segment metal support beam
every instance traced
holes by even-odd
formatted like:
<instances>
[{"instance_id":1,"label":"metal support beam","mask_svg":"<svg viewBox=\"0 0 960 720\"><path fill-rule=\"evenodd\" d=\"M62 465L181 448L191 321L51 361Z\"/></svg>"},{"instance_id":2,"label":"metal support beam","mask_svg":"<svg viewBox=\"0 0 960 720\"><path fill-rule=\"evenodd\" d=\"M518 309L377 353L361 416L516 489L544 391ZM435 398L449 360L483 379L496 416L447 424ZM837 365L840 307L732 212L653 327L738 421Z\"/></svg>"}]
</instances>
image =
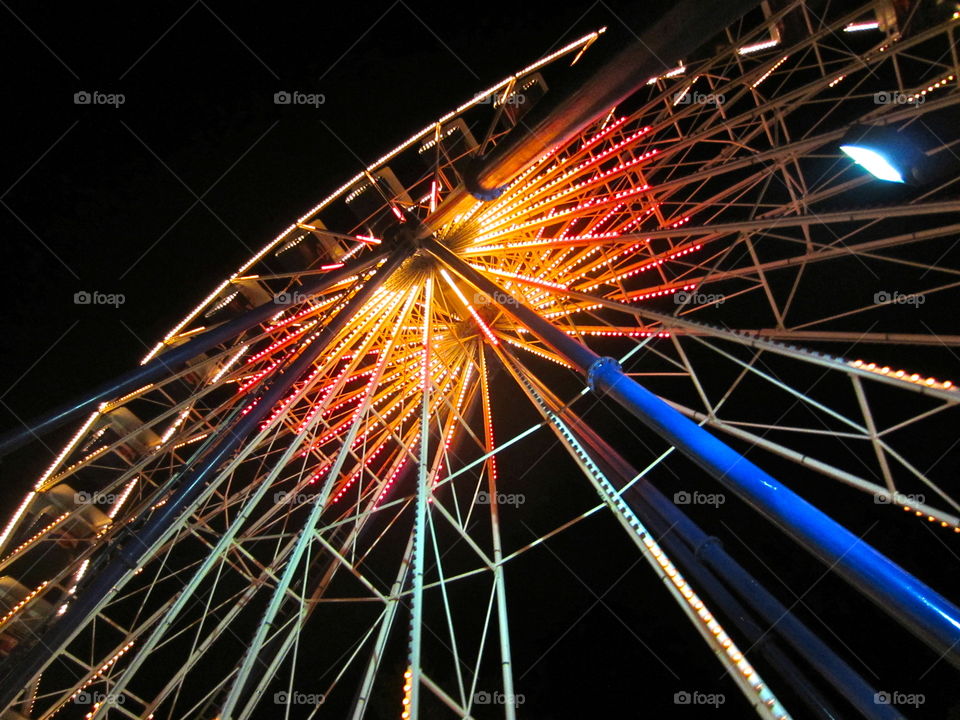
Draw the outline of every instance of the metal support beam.
<instances>
[{"instance_id":1,"label":"metal support beam","mask_svg":"<svg viewBox=\"0 0 960 720\"><path fill-rule=\"evenodd\" d=\"M434 240L425 240L423 246L458 275L491 298L501 310L523 325L587 376L588 385L597 393L607 394L696 463L725 487L753 507L935 650L960 667L960 609L858 537L708 432L685 417L624 373L615 359L601 357L552 325Z\"/></svg>"},{"instance_id":2,"label":"metal support beam","mask_svg":"<svg viewBox=\"0 0 960 720\"><path fill-rule=\"evenodd\" d=\"M553 108L535 120L528 118L525 122L525 132L508 138L497 146L477 173L468 180L468 188L475 197L484 200L547 151L570 140L646 84L649 78L659 76L670 70L675 63L697 50L708 38L729 25L758 4L757 0L686 0L678 3L639 38L617 54Z\"/></svg>"},{"instance_id":3,"label":"metal support beam","mask_svg":"<svg viewBox=\"0 0 960 720\"><path fill-rule=\"evenodd\" d=\"M55 657L52 650L66 645L140 564L145 556L177 523L178 518L204 490L210 477L259 426L262 421L285 396L294 383L304 375L336 335L383 282L407 257L408 253L396 251L374 277L355 293L344 307L319 333L290 365L267 387L245 415L238 411L233 427L226 427L198 464L186 471L168 501L154 513L142 527L130 533L69 607L67 611L26 651L9 656L0 669L0 709L6 708L38 672L42 671Z\"/></svg>"},{"instance_id":4,"label":"metal support beam","mask_svg":"<svg viewBox=\"0 0 960 720\"><path fill-rule=\"evenodd\" d=\"M593 452L595 462L610 467L609 477L616 480L624 500L654 532L660 531L658 540L672 555L684 571L709 595L719 591L715 600L720 607L729 608L728 614L735 623L745 617L735 599L724 597L724 588L716 588L712 579L714 573L769 626L757 635L750 620L741 628L752 643L762 643L761 650L773 664L789 672L790 660L773 645L766 642L772 633L781 637L827 681L867 718L890 720L902 717L891 705L878 705L875 701L875 690L852 668L732 557L727 553L718 539L707 535L691 518L657 488L642 477L625 490L622 489L640 474L613 448L568 408L559 412L572 429ZM799 688L806 699L817 700L817 694L811 695ZM788 682L796 676L786 674Z\"/></svg>"},{"instance_id":5,"label":"metal support beam","mask_svg":"<svg viewBox=\"0 0 960 720\"><path fill-rule=\"evenodd\" d=\"M522 132L518 129L500 143L466 179L466 189L461 188L453 192L427 221L430 229L434 231L475 202L474 198L489 200L496 197L503 186L547 151L570 140L631 95L652 77L663 75L678 61L692 54L709 38L759 4L758 0L682 0L634 42L612 57L600 68L592 72L582 71L578 79L568 78L566 83L574 89L555 103L544 103L524 118Z\"/></svg>"},{"instance_id":6,"label":"metal support beam","mask_svg":"<svg viewBox=\"0 0 960 720\"><path fill-rule=\"evenodd\" d=\"M179 370L186 361L252 328L277 314L281 307L271 300L209 331L197 335L185 343L166 352L147 363L105 383L89 393L24 424L22 428L10 431L0 437L0 458L29 441L55 429L75 418L91 413L103 402L116 398ZM388 250L385 249L362 260L352 263L337 271L329 273L304 285L298 292L308 297L321 292L343 280L371 268L387 256Z\"/></svg>"}]
</instances>

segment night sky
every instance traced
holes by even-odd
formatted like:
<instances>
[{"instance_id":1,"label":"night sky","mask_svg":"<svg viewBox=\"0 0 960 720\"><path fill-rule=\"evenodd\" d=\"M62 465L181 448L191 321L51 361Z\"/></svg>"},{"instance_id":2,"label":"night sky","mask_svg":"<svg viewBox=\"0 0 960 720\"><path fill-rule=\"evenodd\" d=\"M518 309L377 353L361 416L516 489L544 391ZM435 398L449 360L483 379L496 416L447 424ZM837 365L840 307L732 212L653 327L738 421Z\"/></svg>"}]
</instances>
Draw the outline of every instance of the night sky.
<instances>
[{"instance_id":1,"label":"night sky","mask_svg":"<svg viewBox=\"0 0 960 720\"><path fill-rule=\"evenodd\" d=\"M424 4L414 2L278 3L35 3L0 1L0 53L3 59L4 128L0 172L3 331L0 335L0 423L5 430L133 366L198 300L286 226L350 176L438 116L523 65L600 26L610 26L607 43L624 43L670 3L607 3L503 2ZM527 699L520 717L589 717L597 707L616 707L622 717L748 717L752 713L614 522L593 518L579 535L561 536L520 565L531 587L515 599L517 624L533 629L517 652ZM870 667L856 667L883 689L928 693L928 705L910 717L944 717L957 698L954 672L754 514L731 500L721 521L701 507L692 513L837 649L836 632ZM846 502L857 495L824 480L808 488L815 501L887 552L920 568L921 576L950 597L959 561L953 549L898 515L874 530L875 508ZM3 510L22 496L69 432L65 430L1 460ZM648 434L650 452L605 408L579 409L628 448L624 452L640 467L664 447ZM696 690L724 693L728 703L718 710L674 705L674 692ZM318 108L275 105L278 90L324 94ZM553 444L545 434L522 453L507 454L503 466L526 466ZM123 294L120 307L75 305L74 294L81 291ZM557 459L559 484L544 491L589 494L569 467ZM682 475L699 472L683 461L653 477L670 496ZM123 94L123 105L77 105L75 92ZM543 502L528 522L541 533L563 518ZM731 525L763 550L762 562L724 529ZM509 416L511 398L503 394L493 400ZM789 480L795 466L769 462ZM538 467L550 477L553 459Z\"/></svg>"},{"instance_id":2,"label":"night sky","mask_svg":"<svg viewBox=\"0 0 960 720\"><path fill-rule=\"evenodd\" d=\"M31 3L6 5L0 32L6 101L1 221L3 264L12 274L3 288L5 331L0 337L2 417L7 428L130 367L215 285L308 208L377 157L476 92L570 40L607 24L620 42L643 27L624 25L622 3L562 7L549 3L493 3L469 13L401 3L293 4L281 9L275 4L214 5L199 2L131 8L122 2L83 7ZM325 102L317 108L275 105L275 92L322 93ZM76 306L72 300L78 291L124 294L123 306ZM123 94L123 105L76 105L76 92ZM17 488L48 458L32 451L18 458Z\"/></svg>"}]
</instances>

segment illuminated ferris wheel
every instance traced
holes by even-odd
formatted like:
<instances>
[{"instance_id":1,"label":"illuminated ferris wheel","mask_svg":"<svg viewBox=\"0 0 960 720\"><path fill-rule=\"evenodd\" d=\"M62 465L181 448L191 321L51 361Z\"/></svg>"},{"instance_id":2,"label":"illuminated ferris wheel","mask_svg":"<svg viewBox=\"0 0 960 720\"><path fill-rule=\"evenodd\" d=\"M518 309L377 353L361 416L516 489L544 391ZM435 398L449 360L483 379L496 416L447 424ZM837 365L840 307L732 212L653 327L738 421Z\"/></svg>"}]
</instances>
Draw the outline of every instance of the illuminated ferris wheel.
<instances>
[{"instance_id":1,"label":"illuminated ferris wheel","mask_svg":"<svg viewBox=\"0 0 960 720\"><path fill-rule=\"evenodd\" d=\"M951 450L960 394L942 372L955 367L960 339L941 318L960 296L960 206L950 165L959 125L945 121L960 103L956 12L933 3L810 4L786 1L708 10L683 3L638 43L599 65L604 30L584 36L467 100L356 175L291 225L209 294L128 374L32 425L36 435L70 421L77 429L5 524L0 539L0 640L5 718L515 717L524 715L512 654L519 630L510 596L523 592L524 576L510 573L519 557L599 512L621 529L693 627L677 629L717 658L762 718L812 717L809 707L787 708L777 691L791 685L814 707L825 687L866 718L901 718L896 704L876 703L876 688L688 516L686 505L719 492L739 497L949 662L960 663L960 609L802 497L831 481L858 490L879 521L907 512L951 544L960 530L960 500L951 463L934 462ZM520 543L506 531L533 495L563 492L549 475L523 486L498 458L524 447L534 433L553 434L594 499L554 527ZM655 443L629 450L587 422L582 398L595 395ZM684 455L700 468L682 492L662 492L649 478ZM579 91L554 102L549 87L584 72ZM526 427L495 412L505 394ZM726 27L704 46L703 26ZM775 649L751 651L769 632Z\"/></svg>"}]
</instances>

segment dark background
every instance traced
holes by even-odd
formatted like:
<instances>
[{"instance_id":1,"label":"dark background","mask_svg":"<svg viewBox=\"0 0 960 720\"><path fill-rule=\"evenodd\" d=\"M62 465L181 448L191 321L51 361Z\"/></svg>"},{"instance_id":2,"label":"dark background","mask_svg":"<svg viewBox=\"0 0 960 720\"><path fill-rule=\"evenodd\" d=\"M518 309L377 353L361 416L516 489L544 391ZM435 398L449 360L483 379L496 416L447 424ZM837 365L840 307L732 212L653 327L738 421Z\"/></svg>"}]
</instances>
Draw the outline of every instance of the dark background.
<instances>
[{"instance_id":1,"label":"dark background","mask_svg":"<svg viewBox=\"0 0 960 720\"><path fill-rule=\"evenodd\" d=\"M629 3L566 4L493 2L474 8L397 2L307 3L170 3L139 6L110 2L82 7L58 3L4 3L0 10L0 54L4 69L3 161L0 182L0 250L8 278L0 290L5 328L0 337L0 419L8 428L130 367L211 290L292 221L366 165L433 120L506 75L587 32L608 24L620 43L637 31L620 21ZM6 467L8 487L25 488L50 457L35 450L18 458L16 474ZM275 92L323 93L326 102L318 108L275 105ZM72 299L77 291L124 294L123 306L77 306ZM124 94L121 107L74 104L76 91Z\"/></svg>"},{"instance_id":2,"label":"dark background","mask_svg":"<svg viewBox=\"0 0 960 720\"><path fill-rule=\"evenodd\" d=\"M502 2L479 3L248 3L80 4L4 2L0 8L0 56L3 62L3 160L0 172L3 331L0 336L0 421L6 429L132 366L199 300L276 234L360 168L473 94L572 39L606 24L611 44L626 42L670 3L606 3ZM535 589L517 598L516 625L536 628L517 652L518 675L546 652L517 688L528 696L522 717L576 717L609 701L622 711L629 697L632 717L661 712L687 717L748 717L751 712L643 563L637 564L618 527L591 519L585 540L561 538L521 566ZM920 681L912 679L937 659L864 602L847 600L850 592L752 515L733 505L727 523L742 522L792 589L771 585L784 599L807 591L803 601L823 610L824 638L838 631L869 664L868 680L889 691L934 693L956 677L940 663ZM70 432L63 431L2 461L0 510L18 501ZM675 691L725 692L728 704L719 710L674 706ZM325 94L325 103L318 108L274 105L273 94L282 90ZM76 291L122 293L127 301L120 307L74 305ZM73 94L80 91L124 94L121 107L74 105ZM930 539L926 568L957 568L955 557ZM504 461L526 468L550 443L542 439ZM949 691L912 717L944 717ZM616 437L631 439L613 417L596 417ZM849 520L862 533L876 518L867 513ZM764 571L745 550L730 545L753 570ZM562 612L553 589L565 577ZM509 415L510 397L493 400ZM547 511L536 531L551 528ZM831 510L845 511L844 494ZM899 537L900 525L892 525L886 534ZM626 572L609 597L602 594Z\"/></svg>"}]
</instances>

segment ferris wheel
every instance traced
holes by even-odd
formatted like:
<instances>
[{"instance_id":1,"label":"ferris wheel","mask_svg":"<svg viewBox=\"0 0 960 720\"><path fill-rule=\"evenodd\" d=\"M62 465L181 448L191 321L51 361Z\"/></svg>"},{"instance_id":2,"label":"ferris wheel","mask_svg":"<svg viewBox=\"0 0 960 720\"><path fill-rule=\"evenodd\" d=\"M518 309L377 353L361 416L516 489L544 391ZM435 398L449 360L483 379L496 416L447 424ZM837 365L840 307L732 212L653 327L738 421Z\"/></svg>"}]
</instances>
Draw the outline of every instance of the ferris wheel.
<instances>
[{"instance_id":1,"label":"ferris wheel","mask_svg":"<svg viewBox=\"0 0 960 720\"><path fill-rule=\"evenodd\" d=\"M342 184L212 290L130 372L30 426L36 435L71 421L77 429L5 524L0 537L0 645L4 718L521 717L528 714L512 655L522 625L510 612L526 578L512 570L530 551L598 515L621 530L650 570L651 592L669 593L690 625L678 629L692 648L713 655L763 718L826 717L829 696L868 718L902 718L897 701L877 702L880 687L752 576L735 549L726 550L690 517L689 506L735 495L796 544L797 563L816 558L949 663L960 664L960 609L816 506L814 488L852 488L881 524L905 513L953 545L960 531L955 462L940 462L953 448L960 392L943 373L955 369L960 337L943 318L960 298L960 207L952 171L960 100L959 13L934 3L812 3L682 3L636 45L612 54L600 28L477 93ZM563 493L551 472L526 485L499 459L524 448L535 434L552 434L593 501L519 543L509 531L533 496ZM617 411L637 441L594 428L583 402L593 396ZM693 479L673 495L650 480L681 459ZM554 102L551 89L577 74L578 91ZM904 147L902 168L877 149ZM26 432L5 437L4 452L26 439Z\"/></svg>"}]
</instances>

